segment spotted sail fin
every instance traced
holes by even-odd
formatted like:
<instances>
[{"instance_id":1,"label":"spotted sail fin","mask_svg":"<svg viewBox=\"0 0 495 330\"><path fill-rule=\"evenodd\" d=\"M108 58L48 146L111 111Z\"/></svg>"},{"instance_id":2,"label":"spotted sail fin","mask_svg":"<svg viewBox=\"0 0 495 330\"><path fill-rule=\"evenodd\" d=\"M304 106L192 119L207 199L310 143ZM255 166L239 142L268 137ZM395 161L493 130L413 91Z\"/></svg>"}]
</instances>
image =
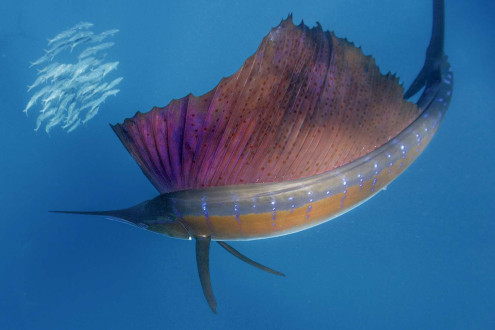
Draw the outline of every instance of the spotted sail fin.
<instances>
[{"instance_id":1,"label":"spotted sail fin","mask_svg":"<svg viewBox=\"0 0 495 330\"><path fill-rule=\"evenodd\" d=\"M248 183L280 182L318 174L344 165L368 153L389 141L411 123L419 114L419 108L403 99L403 90L395 76L381 74L373 59L348 42L322 30L320 25L311 29L304 25L295 26L290 16L264 38L256 53L247 60L237 73L224 79L210 92L198 97L191 95L173 101L164 108L156 108L145 114L139 113L112 128L155 187L162 193L178 190Z\"/></svg>"}]
</instances>

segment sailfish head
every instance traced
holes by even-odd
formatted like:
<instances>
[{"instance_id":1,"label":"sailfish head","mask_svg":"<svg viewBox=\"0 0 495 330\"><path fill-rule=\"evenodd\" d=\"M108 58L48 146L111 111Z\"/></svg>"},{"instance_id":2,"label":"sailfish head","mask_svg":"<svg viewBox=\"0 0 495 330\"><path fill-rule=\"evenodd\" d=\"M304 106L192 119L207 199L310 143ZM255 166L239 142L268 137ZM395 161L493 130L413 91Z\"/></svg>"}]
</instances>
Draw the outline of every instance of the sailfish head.
<instances>
[{"instance_id":1,"label":"sailfish head","mask_svg":"<svg viewBox=\"0 0 495 330\"><path fill-rule=\"evenodd\" d=\"M191 236L186 227L176 215L171 210L171 201L162 194L154 199L145 201L129 208L115 210L99 211L49 211L54 213L75 214L102 216L120 221L161 234L176 238L185 239L190 239Z\"/></svg>"}]
</instances>

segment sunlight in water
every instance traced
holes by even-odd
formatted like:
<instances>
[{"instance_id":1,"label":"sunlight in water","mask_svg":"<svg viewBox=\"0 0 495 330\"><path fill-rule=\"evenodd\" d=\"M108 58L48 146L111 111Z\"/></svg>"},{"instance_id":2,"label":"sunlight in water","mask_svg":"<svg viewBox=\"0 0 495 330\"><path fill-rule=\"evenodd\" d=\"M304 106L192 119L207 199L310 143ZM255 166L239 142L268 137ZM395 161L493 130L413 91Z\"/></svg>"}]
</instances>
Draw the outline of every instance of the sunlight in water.
<instances>
[{"instance_id":1,"label":"sunlight in water","mask_svg":"<svg viewBox=\"0 0 495 330\"><path fill-rule=\"evenodd\" d=\"M28 88L28 93L33 90L34 94L23 111L27 114L29 109L38 106L39 112L36 122L35 132L44 124L46 133L59 124L65 131L70 132L91 119L96 115L107 97L117 94L120 90L115 87L124 79L120 77L106 81L107 74L117 69L119 62L105 61L107 55L106 51L115 44L107 40L113 36L120 30L114 29L95 34L89 30L94 24L86 22L82 22L48 40L48 44L43 56L31 63L30 67L37 67L37 78ZM64 61L58 62L52 60L58 55L63 57ZM76 47L80 52L75 52Z\"/></svg>"}]
</instances>

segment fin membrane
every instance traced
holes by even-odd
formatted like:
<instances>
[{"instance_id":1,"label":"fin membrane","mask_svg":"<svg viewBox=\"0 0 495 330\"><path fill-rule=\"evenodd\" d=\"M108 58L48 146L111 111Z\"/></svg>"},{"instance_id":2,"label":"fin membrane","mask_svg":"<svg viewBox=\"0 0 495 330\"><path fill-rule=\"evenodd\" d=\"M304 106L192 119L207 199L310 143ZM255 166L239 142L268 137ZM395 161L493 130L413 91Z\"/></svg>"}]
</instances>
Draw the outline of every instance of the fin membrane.
<instances>
[{"instance_id":1,"label":"fin membrane","mask_svg":"<svg viewBox=\"0 0 495 330\"><path fill-rule=\"evenodd\" d=\"M222 241L217 241L218 244L233 255L243 261L257 268L272 274L285 277L285 274L282 273L265 266L249 258L242 254L226 243Z\"/></svg>"},{"instance_id":2,"label":"fin membrane","mask_svg":"<svg viewBox=\"0 0 495 330\"><path fill-rule=\"evenodd\" d=\"M421 114L414 104L403 101L403 89L395 76L381 74L373 59L349 42L323 30L320 25L310 28L302 24L295 27L290 16L264 38L255 54L248 58L237 72L225 78L211 91L201 96L188 95L161 108L156 107L144 114L139 112L133 117L113 126L114 131L150 181L161 194L173 191L219 186L289 181L322 173L352 162L381 146L397 135Z\"/></svg>"}]
</instances>

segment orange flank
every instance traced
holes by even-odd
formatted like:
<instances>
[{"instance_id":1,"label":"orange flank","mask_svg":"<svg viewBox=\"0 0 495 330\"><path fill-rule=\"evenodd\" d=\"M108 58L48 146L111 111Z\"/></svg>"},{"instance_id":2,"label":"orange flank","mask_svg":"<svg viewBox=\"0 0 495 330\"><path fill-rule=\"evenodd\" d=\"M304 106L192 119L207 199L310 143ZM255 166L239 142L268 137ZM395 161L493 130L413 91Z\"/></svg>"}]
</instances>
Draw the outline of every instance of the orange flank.
<instances>
[{"instance_id":1,"label":"orange flank","mask_svg":"<svg viewBox=\"0 0 495 330\"><path fill-rule=\"evenodd\" d=\"M207 219L205 215L185 215L181 221L186 224L194 236L210 236L215 240L245 240L274 237L297 232L315 226L338 216L350 210L371 197L385 187L405 170L419 155L424 149L434 134L423 138L421 145L413 148L406 154L405 158L397 160L392 166L386 168L370 179L349 187L343 192L333 194L329 197L315 201L293 209L279 209L273 212L240 214L237 220L235 214L222 216L210 214Z\"/></svg>"}]
</instances>

